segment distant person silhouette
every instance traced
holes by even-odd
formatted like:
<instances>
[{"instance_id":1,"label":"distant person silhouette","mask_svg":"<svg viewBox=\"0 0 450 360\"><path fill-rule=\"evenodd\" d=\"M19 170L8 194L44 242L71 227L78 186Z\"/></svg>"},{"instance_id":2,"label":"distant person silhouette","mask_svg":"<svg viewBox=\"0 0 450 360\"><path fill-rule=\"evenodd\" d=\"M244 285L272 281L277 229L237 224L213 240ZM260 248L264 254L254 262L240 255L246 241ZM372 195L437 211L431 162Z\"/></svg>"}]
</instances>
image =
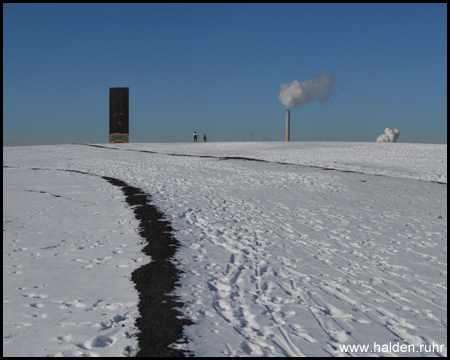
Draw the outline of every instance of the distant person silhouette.
<instances>
[{"instance_id":1,"label":"distant person silhouette","mask_svg":"<svg viewBox=\"0 0 450 360\"><path fill-rule=\"evenodd\" d=\"M207 142L207 138L206 134L204 134L203 139L204 142Z\"/></svg>"},{"instance_id":2,"label":"distant person silhouette","mask_svg":"<svg viewBox=\"0 0 450 360\"><path fill-rule=\"evenodd\" d=\"M197 137L199 136L196 132L195 130L193 135L194 139L194 142L198 142Z\"/></svg>"}]
</instances>

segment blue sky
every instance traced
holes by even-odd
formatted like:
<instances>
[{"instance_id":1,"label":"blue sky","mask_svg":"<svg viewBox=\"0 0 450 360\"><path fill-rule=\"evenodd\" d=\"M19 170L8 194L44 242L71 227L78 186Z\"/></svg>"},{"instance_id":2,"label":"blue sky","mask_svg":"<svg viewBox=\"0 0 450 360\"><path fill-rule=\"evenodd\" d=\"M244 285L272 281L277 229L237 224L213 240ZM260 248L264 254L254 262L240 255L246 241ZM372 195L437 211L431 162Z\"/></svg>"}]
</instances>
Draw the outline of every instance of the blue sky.
<instances>
[{"instance_id":1,"label":"blue sky","mask_svg":"<svg viewBox=\"0 0 450 360\"><path fill-rule=\"evenodd\" d=\"M399 142L418 143L447 143L447 4L85 4L3 4L3 146L72 143L107 143L109 131L109 87L130 87L130 142L192 142L192 132L207 133L209 141L283 141L285 136L285 108L278 99L281 84L311 79L324 72L335 74L337 81L332 96L325 102L313 102L291 110L291 141L374 141L388 127L400 129Z\"/></svg>"}]
</instances>

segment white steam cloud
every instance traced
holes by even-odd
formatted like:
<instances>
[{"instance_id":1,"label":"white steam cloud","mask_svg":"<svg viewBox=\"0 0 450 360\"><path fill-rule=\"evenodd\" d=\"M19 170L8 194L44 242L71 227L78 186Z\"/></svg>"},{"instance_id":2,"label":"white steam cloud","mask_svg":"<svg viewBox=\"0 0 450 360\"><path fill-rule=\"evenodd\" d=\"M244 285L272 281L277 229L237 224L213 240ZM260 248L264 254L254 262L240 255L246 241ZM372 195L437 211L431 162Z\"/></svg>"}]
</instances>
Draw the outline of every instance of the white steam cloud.
<instances>
[{"instance_id":1,"label":"white steam cloud","mask_svg":"<svg viewBox=\"0 0 450 360\"><path fill-rule=\"evenodd\" d=\"M331 91L335 83L335 74L330 75L326 72L315 77L314 79L301 81L295 80L289 84L282 84L280 93L278 98L282 104L286 106L287 109L294 108L300 105L303 106L308 103L316 100L321 101L326 101L331 95Z\"/></svg>"},{"instance_id":2,"label":"white steam cloud","mask_svg":"<svg viewBox=\"0 0 450 360\"><path fill-rule=\"evenodd\" d=\"M385 130L385 134L380 135L377 139L376 141L379 142L396 142L400 134L400 131L397 129L386 128Z\"/></svg>"}]
</instances>

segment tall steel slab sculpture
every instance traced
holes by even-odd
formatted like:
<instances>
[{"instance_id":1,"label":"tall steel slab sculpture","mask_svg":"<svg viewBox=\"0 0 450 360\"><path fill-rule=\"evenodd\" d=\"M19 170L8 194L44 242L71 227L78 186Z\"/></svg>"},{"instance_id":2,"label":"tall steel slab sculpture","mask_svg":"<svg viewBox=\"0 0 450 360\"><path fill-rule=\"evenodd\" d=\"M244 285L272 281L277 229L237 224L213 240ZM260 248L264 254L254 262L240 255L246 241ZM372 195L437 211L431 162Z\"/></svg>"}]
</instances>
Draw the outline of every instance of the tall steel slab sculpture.
<instances>
[{"instance_id":1,"label":"tall steel slab sculpture","mask_svg":"<svg viewBox=\"0 0 450 360\"><path fill-rule=\"evenodd\" d=\"M118 88L110 88L110 118L109 139L109 143L129 143L129 87L120 87Z\"/></svg>"}]
</instances>

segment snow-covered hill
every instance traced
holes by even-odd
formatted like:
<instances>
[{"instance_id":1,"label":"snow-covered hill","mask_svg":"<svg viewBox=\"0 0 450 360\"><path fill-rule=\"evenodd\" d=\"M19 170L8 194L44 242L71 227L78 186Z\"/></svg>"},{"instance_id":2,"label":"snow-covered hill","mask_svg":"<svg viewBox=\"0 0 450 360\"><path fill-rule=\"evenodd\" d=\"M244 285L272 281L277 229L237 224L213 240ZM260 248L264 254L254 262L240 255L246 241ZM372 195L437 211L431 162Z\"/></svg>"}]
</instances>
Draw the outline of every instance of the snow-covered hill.
<instances>
[{"instance_id":1,"label":"snow-covered hill","mask_svg":"<svg viewBox=\"0 0 450 360\"><path fill-rule=\"evenodd\" d=\"M138 222L120 190L96 175L117 178L152 195L153 202L171 223L174 235L181 244L174 261L183 272L180 285L175 292L185 304L180 311L195 324L184 327L184 335L190 342L173 346L191 351L195 356L340 356L344 355L447 356L447 146L392 143L298 143L264 142L243 143L63 145L3 148L3 356L126 356L134 354L138 346L134 321L140 315L137 309L138 295L131 280L131 271L152 260L142 253L142 240L137 233Z\"/></svg>"}]
</instances>

